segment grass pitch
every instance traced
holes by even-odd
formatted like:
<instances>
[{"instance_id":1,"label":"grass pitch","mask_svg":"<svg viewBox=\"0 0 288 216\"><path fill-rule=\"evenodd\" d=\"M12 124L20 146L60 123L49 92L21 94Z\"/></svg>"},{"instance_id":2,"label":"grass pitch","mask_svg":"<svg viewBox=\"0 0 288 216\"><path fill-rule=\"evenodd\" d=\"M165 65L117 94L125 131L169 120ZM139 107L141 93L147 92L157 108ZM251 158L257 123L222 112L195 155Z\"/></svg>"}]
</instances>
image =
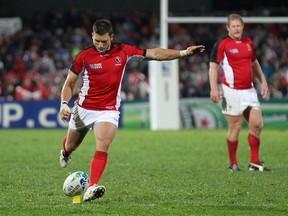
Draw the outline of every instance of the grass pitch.
<instances>
[{"instance_id":1,"label":"grass pitch","mask_svg":"<svg viewBox=\"0 0 288 216\"><path fill-rule=\"evenodd\" d=\"M108 162L106 169L100 183L106 186L106 194L100 199L79 204L72 204L72 199L64 194L62 190L63 183L68 174L78 170L89 172L89 165L95 149L94 138L91 131L78 150L72 154L73 161L65 170L59 166L59 154L62 137L66 134L66 130L60 130L1 130L0 153L0 215L13 215L17 216L28 215L42 216L83 215L159 215L163 216L172 215L247 215L251 216L260 215L288 215L287 168L288 161L287 150L288 130L263 130L260 157L272 171L268 172L249 172L247 168L249 160L249 150L247 142L247 130L242 130L239 141L238 158L239 164L243 171L236 173L230 173L227 169L229 165L225 142L226 130L194 130L168 131L132 130L120 129L113 143L110 148Z\"/></svg>"}]
</instances>

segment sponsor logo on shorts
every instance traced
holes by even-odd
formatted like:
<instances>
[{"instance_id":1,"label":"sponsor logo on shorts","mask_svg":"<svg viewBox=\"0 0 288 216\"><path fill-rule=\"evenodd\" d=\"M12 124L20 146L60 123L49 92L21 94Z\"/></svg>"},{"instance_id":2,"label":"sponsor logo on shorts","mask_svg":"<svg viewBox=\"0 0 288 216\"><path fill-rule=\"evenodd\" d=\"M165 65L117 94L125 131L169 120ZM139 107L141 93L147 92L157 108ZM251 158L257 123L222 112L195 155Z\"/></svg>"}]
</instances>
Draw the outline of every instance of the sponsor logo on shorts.
<instances>
[{"instance_id":1,"label":"sponsor logo on shorts","mask_svg":"<svg viewBox=\"0 0 288 216\"><path fill-rule=\"evenodd\" d=\"M106 106L106 109L110 110L114 109L114 106Z\"/></svg>"}]
</instances>

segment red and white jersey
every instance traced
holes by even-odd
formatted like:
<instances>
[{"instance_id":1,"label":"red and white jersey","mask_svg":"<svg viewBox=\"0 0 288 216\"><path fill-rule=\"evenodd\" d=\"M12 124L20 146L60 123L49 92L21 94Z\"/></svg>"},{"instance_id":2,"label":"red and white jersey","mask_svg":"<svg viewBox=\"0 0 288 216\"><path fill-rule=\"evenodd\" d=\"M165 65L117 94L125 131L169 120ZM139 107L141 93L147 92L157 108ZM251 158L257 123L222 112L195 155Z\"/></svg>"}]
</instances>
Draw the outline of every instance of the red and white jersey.
<instances>
[{"instance_id":1,"label":"red and white jersey","mask_svg":"<svg viewBox=\"0 0 288 216\"><path fill-rule=\"evenodd\" d=\"M82 107L89 110L118 110L120 106L121 100L120 94L121 88L121 83L123 78L126 65L130 58L133 56L145 57L146 51L135 46L124 44L117 44L111 43L111 49L102 55L96 49L94 45L89 46L78 53L74 60L70 69L73 72L77 75L82 74L83 84L77 100L77 104Z\"/></svg>"},{"instance_id":2,"label":"red and white jersey","mask_svg":"<svg viewBox=\"0 0 288 216\"><path fill-rule=\"evenodd\" d=\"M229 37L226 37L221 40L217 42L212 50L211 55L210 62L214 62L220 64L223 70L222 83L233 89L248 89L253 87L253 77L252 62L256 59L253 44L250 38L244 37L240 40L235 40Z\"/></svg>"}]
</instances>

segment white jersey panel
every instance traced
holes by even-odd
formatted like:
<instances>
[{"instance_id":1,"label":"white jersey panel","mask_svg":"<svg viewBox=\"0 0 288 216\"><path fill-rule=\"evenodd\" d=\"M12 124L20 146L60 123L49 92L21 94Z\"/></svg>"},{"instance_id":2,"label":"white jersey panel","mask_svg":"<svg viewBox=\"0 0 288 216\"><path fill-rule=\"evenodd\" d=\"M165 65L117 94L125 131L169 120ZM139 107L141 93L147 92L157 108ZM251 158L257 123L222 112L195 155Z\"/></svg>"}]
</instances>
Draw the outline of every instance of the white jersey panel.
<instances>
[{"instance_id":1,"label":"white jersey panel","mask_svg":"<svg viewBox=\"0 0 288 216\"><path fill-rule=\"evenodd\" d=\"M223 67L225 79L227 83L228 83L230 88L234 88L234 74L233 70L228 61L228 59L225 53L224 54L223 63L222 67Z\"/></svg>"},{"instance_id":2,"label":"white jersey panel","mask_svg":"<svg viewBox=\"0 0 288 216\"><path fill-rule=\"evenodd\" d=\"M85 96L88 95L89 85L90 81L89 80L89 76L87 72L87 70L85 70L82 75L83 83L81 90L79 94L79 105L82 105L85 99Z\"/></svg>"}]
</instances>

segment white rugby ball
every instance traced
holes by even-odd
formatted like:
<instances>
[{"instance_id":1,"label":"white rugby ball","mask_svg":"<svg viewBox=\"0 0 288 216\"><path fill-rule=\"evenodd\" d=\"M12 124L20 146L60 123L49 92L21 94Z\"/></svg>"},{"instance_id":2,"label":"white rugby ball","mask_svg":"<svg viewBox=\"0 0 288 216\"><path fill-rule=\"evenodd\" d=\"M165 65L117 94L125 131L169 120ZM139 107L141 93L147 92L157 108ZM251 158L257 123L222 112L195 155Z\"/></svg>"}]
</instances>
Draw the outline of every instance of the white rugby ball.
<instances>
[{"instance_id":1,"label":"white rugby ball","mask_svg":"<svg viewBox=\"0 0 288 216\"><path fill-rule=\"evenodd\" d=\"M63 186L63 190L66 195L71 197L73 196L82 195L82 194L88 187L89 180L89 176L84 172L80 171L78 171L69 175L65 180Z\"/></svg>"}]
</instances>

